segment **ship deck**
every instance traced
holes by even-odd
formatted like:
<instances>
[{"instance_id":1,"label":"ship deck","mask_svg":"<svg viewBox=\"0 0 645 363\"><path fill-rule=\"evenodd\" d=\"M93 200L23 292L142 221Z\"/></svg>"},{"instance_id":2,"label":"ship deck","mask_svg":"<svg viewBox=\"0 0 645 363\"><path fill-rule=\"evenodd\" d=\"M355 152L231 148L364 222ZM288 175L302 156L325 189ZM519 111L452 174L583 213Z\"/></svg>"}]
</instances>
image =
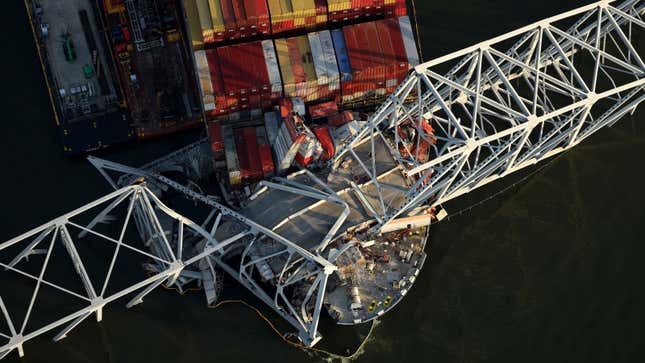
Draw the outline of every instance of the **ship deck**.
<instances>
[{"instance_id":1,"label":"ship deck","mask_svg":"<svg viewBox=\"0 0 645 363\"><path fill-rule=\"evenodd\" d=\"M41 41L46 51L46 58L54 82L52 91L56 94L60 102L60 107L66 120L72 120L81 116L105 110L112 104L118 102L117 90L107 67L110 61L109 54L104 47L102 39L103 34L96 22L96 16L90 0L39 0L39 4L42 10L40 14L40 24L48 28L46 37L40 28ZM77 59L69 62L62 47L66 39L71 39ZM87 33L83 27L79 13L82 9L87 12L91 33ZM87 79L82 68L88 65L92 66L95 76ZM89 44L95 45L97 52L94 56Z\"/></svg>"}]
</instances>

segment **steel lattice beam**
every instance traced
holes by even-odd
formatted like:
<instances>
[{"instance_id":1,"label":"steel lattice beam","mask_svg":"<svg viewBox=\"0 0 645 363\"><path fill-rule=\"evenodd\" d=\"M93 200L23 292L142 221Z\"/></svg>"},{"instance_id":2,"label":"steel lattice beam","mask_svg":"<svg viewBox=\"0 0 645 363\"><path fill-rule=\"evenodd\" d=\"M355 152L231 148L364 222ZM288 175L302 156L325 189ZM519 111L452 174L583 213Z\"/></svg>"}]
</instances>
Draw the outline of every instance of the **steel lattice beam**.
<instances>
[{"instance_id":1,"label":"steel lattice beam","mask_svg":"<svg viewBox=\"0 0 645 363\"><path fill-rule=\"evenodd\" d=\"M35 283L25 314L18 318L13 315L22 307L10 307L6 305L10 292L0 291L0 321L10 328L8 332L0 332L0 357L16 349L22 357L24 342L53 330L60 329L54 340L60 340L81 322L92 314L96 314L97 320L101 320L103 306L133 293L139 292L127 305L132 306L139 303L154 288L164 282L171 286L184 268L224 248L234 241L219 242L200 226L162 204L145 185L132 185L118 190L6 242L0 244L0 267ZM126 249L129 254L156 261L163 268L151 276L117 291L108 292L108 287L112 283L118 260ZM29 325L30 317L42 305L38 295L44 286L83 303L84 307L70 314L52 319L48 324L34 328ZM177 258L166 238L167 228L161 226L158 221L161 216L177 221L182 231L176 244L182 246L183 236L189 233L208 242L208 246L198 253L184 252L186 259ZM108 269L99 281L91 279L85 267L88 262L77 250L88 243L88 236L93 237L92 243L98 243L113 248ZM149 240L162 240L168 249L157 254L147 251L142 241L127 240L125 235L127 227L133 222L135 213L139 214L140 222L158 229L148 236ZM114 214L117 208L121 207L118 236L111 236L82 224L77 219L83 216ZM60 281L50 279L51 270L60 268L62 264L71 265L78 275L83 293L76 292L75 286L62 285ZM67 254L54 256L53 250L62 244ZM30 272L34 267L39 271L37 275ZM45 251L34 251L39 245ZM72 235L71 230L78 232L78 236ZM16 255L7 255L19 250ZM11 262L4 263L9 257ZM128 274L132 271L121 271ZM180 248L178 254L183 254Z\"/></svg>"},{"instance_id":2,"label":"steel lattice beam","mask_svg":"<svg viewBox=\"0 0 645 363\"><path fill-rule=\"evenodd\" d=\"M644 30L642 1L631 0L614 7L613 1L602 1L547 19L454 53L419 65L377 111L349 144L338 152L331 164L336 165L349 158L357 161L372 179L376 168L353 151L361 143L376 139L378 131L386 134L392 154L411 181L409 190L401 192L401 201L389 204L382 196L384 187L375 182L381 204L371 208L378 223L376 230L396 218L424 205L433 207L506 175L573 147L604 126L612 124L626 113L634 110L645 97L645 66L639 54L635 40ZM422 159L419 152L421 143L430 144L427 160ZM403 140L401 130L412 130L414 134L411 140ZM429 133L424 124L431 125L433 132ZM561 24L575 24L563 30Z\"/></svg>"}]
</instances>

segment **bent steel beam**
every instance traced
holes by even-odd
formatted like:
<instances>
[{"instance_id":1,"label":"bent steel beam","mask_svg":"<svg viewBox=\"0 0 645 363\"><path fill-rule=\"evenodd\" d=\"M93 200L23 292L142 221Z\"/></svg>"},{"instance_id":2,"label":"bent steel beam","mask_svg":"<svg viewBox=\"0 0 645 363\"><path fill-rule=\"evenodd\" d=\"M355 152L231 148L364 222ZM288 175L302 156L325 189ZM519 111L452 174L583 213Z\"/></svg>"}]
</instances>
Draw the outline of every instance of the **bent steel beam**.
<instances>
[{"instance_id":1,"label":"bent steel beam","mask_svg":"<svg viewBox=\"0 0 645 363\"><path fill-rule=\"evenodd\" d=\"M637 41L645 29L642 17L645 7L642 1L630 0L617 5L612 1L601 1L533 24L476 45L419 65L377 111L347 145L339 151L331 163L337 165L347 159L356 160L370 176L375 174L375 167L354 151L361 143L374 138L379 131L386 135L393 156L411 181L410 187L393 203L385 203L385 207L370 206L377 223L375 231L399 216L407 214L420 206L435 206L518 170L573 147L604 126L611 125L623 115L635 109L645 97L645 66L641 58ZM375 183L381 204L384 186ZM421 156L421 144L427 145L428 152ZM564 31L561 25L573 23ZM405 141L402 135L412 135Z\"/></svg>"}]
</instances>

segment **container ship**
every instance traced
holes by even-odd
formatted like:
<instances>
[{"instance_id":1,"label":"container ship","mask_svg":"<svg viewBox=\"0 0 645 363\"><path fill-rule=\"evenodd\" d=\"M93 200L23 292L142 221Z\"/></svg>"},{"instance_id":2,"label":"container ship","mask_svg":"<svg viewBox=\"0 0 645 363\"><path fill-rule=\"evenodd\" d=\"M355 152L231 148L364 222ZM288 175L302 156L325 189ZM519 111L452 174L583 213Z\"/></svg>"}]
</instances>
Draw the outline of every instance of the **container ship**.
<instances>
[{"instance_id":1,"label":"container ship","mask_svg":"<svg viewBox=\"0 0 645 363\"><path fill-rule=\"evenodd\" d=\"M369 110L401 81L410 67L420 62L405 0L59 0L24 0L26 5L64 150L67 154L81 154L125 141L157 137L208 123L216 158L223 161L223 127L236 129L245 124L264 127L265 113L273 111L283 99L307 105L305 120L319 122L338 110L338 118L343 110ZM265 136L256 128L261 143Z\"/></svg>"},{"instance_id":2,"label":"container ship","mask_svg":"<svg viewBox=\"0 0 645 363\"><path fill-rule=\"evenodd\" d=\"M324 289L324 308L337 324L352 325L374 320L394 307L407 294L426 258L424 251L430 220L442 218L436 209L398 220L373 239L368 230L375 224L372 178L359 160L372 158L379 182L391 186L384 198L403 202L401 191L411 182L387 149L392 145L424 158L433 140L420 141L414 133L417 125L404 126L396 141L382 137L356 147L357 156L329 165L336 154L362 127L375 106L397 87L420 61L416 40L405 2L396 1L206 0L163 1L159 0L106 0L93 8L104 26L106 58L111 54L113 80L128 137L140 139L164 134L204 122L208 136L207 141L169 155L142 168L154 176L168 170L188 185L224 198L232 216L239 214L276 234L269 238L233 238L245 228L244 219L218 218L212 232L219 240L236 240L216 264L263 299L299 330L299 339L307 345L314 345L321 337L309 324L317 321L320 312L311 296L319 283L317 266L295 256L290 247L306 255L324 256L339 269ZM198 278L210 305L217 299L217 272L205 266L181 278L180 286L187 286ZM146 179L146 184L176 208L183 205L172 188ZM213 199L201 199L194 193L195 203L201 200L207 208L191 207L189 213L205 213ZM155 236L144 236L151 253L162 250ZM267 297L273 290L288 307L301 306L299 313ZM152 274L164 268L153 261L145 266ZM197 250L204 247L186 242L183 248ZM125 178L111 185L131 185L133 181ZM429 121L424 124L424 133L434 134ZM282 238L296 243L285 250ZM39 5L35 11L42 16L48 10ZM160 221L164 230L173 228L167 221ZM236 266L246 266L242 274L235 273ZM148 18L161 20L155 27ZM179 157L186 162L175 164L174 158Z\"/></svg>"},{"instance_id":3,"label":"container ship","mask_svg":"<svg viewBox=\"0 0 645 363\"><path fill-rule=\"evenodd\" d=\"M167 170L183 170L183 176L210 174L193 170L205 160L194 153L205 153L216 177L188 183L209 191L218 183L218 192L237 213L297 244L298 248L326 258L338 267L324 288L323 308L338 325L354 325L377 319L398 304L409 291L426 259L424 250L431 221L445 218L446 212L439 207L397 220L375 237L368 232L375 222L373 209L378 204L370 177L360 160L373 159L379 182L392 188L383 198L402 203L402 192L411 182L388 151L388 145L397 145L403 155L407 152L427 161L434 137L418 138L415 125L403 126L397 140L379 138L356 147L357 157L330 164L336 154L364 125L369 115L406 77L420 61L413 24L407 14L406 3L397 1L269 1L265 1L184 0L187 30L190 36L208 136L208 151L204 151L203 144L181 154L181 162L165 159L144 170L162 173L161 163L171 163ZM306 325L317 320L312 291L317 288L316 270L297 258L277 238L258 238L237 242L215 263L242 284L261 297L281 315L299 329L299 339L312 346L320 337ZM237 221L221 219L214 234L219 241L228 240L245 228ZM174 200L173 189L148 179L164 199ZM218 292L205 285L207 303L215 303ZM427 135L435 134L430 121L424 120L423 129ZM286 308L302 307L297 313ZM162 266L150 269L158 273ZM128 185L127 177L120 185Z\"/></svg>"}]
</instances>

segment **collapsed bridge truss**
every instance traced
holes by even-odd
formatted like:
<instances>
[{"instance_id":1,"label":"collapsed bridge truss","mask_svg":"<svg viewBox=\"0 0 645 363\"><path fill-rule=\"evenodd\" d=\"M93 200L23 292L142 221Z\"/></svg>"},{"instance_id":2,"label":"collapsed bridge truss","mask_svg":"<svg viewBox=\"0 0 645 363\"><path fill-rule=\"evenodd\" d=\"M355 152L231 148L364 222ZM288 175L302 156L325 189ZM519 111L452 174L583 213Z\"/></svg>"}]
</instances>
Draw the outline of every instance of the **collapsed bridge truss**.
<instances>
[{"instance_id":1,"label":"collapsed bridge truss","mask_svg":"<svg viewBox=\"0 0 645 363\"><path fill-rule=\"evenodd\" d=\"M611 1L603 1L556 16L417 66L414 71L380 107L349 144L336 154L334 162L338 164L349 159L357 162L372 179L375 188L369 192L377 202L370 208L378 221L377 230L396 218L424 205L438 205L506 175L573 147L604 126L611 125L628 112L633 112L645 96L643 91L645 66L636 39L642 40L644 5L642 1L628 1L614 7ZM403 171L411 181L408 189L395 189L378 181L372 159L359 156L354 150L364 143L373 143L377 137L384 137ZM386 189L392 195L393 189L400 195L384 198Z\"/></svg>"},{"instance_id":2,"label":"collapsed bridge truss","mask_svg":"<svg viewBox=\"0 0 645 363\"><path fill-rule=\"evenodd\" d=\"M329 163L332 170L351 160L367 179L366 187L351 186L374 221L371 231L376 235L397 220L463 195L471 190L575 146L595 132L635 110L645 97L645 65L642 59L643 14L645 6L641 0L629 0L619 4L605 0L545 20L420 65L404 81ZM133 294L127 307L140 303L145 296L161 284L178 287L196 281L205 288L210 303L216 298L217 272L223 270L246 287L298 330L299 337L306 345L314 345L321 337L317 330L329 277L338 269L332 259L324 258L323 247L309 248L240 213L222 205L210 197L163 176L156 167L137 169L98 159L90 159L117 190L112 193L0 245L0 267L6 277L24 281L24 289L0 290L0 359L15 351L22 355L24 342L54 330L56 342L93 314L100 321L104 305ZM386 183L375 161L376 148L386 148L407 181L406 187ZM179 208L170 207L158 198L160 190L172 190L199 204L205 213L188 218ZM301 186L301 193L346 205L332 188ZM41 298L44 293L56 294L55 307L65 306L66 310L52 318L48 307L40 317L40 306L53 300ZM278 272L274 286L266 286L257 275L267 268ZM349 212L344 213L320 245L325 247ZM144 262L149 275L141 279L131 271ZM128 176L119 182L107 176L108 171ZM304 298L294 300L288 291L302 290ZM227 258L234 253L243 256L237 260ZM15 298L22 292L27 299ZM295 181L291 190L299 191ZM273 187L287 189L274 182Z\"/></svg>"}]
</instances>

